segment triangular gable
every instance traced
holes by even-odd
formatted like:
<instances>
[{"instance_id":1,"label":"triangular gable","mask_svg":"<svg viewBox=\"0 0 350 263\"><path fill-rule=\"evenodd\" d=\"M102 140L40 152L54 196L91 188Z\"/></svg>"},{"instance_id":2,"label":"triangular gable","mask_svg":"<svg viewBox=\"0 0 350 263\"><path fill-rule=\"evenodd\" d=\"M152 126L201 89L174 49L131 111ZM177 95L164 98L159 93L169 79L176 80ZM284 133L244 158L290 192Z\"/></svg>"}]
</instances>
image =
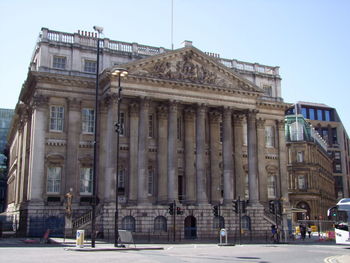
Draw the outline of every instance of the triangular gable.
<instances>
[{"instance_id":1,"label":"triangular gable","mask_svg":"<svg viewBox=\"0 0 350 263\"><path fill-rule=\"evenodd\" d=\"M239 90L262 93L264 91L250 81L225 66L196 48L192 47L186 47L184 48L149 57L129 63L123 66L128 69L130 75L139 77L157 79L173 81L192 84L207 85L230 89Z\"/></svg>"}]
</instances>

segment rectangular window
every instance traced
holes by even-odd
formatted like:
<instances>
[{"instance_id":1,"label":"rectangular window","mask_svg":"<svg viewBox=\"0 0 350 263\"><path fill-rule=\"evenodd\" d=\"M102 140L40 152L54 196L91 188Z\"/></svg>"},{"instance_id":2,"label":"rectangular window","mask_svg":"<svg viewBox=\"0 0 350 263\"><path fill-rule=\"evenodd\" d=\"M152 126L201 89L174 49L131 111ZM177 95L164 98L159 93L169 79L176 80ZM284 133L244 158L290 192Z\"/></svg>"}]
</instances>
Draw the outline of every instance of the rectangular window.
<instances>
[{"instance_id":1,"label":"rectangular window","mask_svg":"<svg viewBox=\"0 0 350 263\"><path fill-rule=\"evenodd\" d=\"M177 138L180 142L182 139L182 119L183 118L179 117L177 119Z\"/></svg>"},{"instance_id":2,"label":"rectangular window","mask_svg":"<svg viewBox=\"0 0 350 263\"><path fill-rule=\"evenodd\" d=\"M337 152L334 152L334 157L336 160L340 160L341 158L341 153L339 151L335 151Z\"/></svg>"},{"instance_id":3,"label":"rectangular window","mask_svg":"<svg viewBox=\"0 0 350 263\"><path fill-rule=\"evenodd\" d=\"M298 151L297 154L297 162L300 163L304 162L304 152L302 151Z\"/></svg>"},{"instance_id":4,"label":"rectangular window","mask_svg":"<svg viewBox=\"0 0 350 263\"><path fill-rule=\"evenodd\" d=\"M84 108L82 111L82 129L83 133L94 133L95 117L95 110L93 109Z\"/></svg>"},{"instance_id":5,"label":"rectangular window","mask_svg":"<svg viewBox=\"0 0 350 263\"><path fill-rule=\"evenodd\" d=\"M331 121L331 115L330 110L325 110L325 121Z\"/></svg>"},{"instance_id":6,"label":"rectangular window","mask_svg":"<svg viewBox=\"0 0 350 263\"><path fill-rule=\"evenodd\" d=\"M124 191L125 189L125 170L124 168L119 170L118 179L118 190L120 190Z\"/></svg>"},{"instance_id":7,"label":"rectangular window","mask_svg":"<svg viewBox=\"0 0 350 263\"><path fill-rule=\"evenodd\" d=\"M149 195L153 195L154 187L154 170L152 166L150 166L148 170L148 193Z\"/></svg>"},{"instance_id":8,"label":"rectangular window","mask_svg":"<svg viewBox=\"0 0 350 263\"><path fill-rule=\"evenodd\" d=\"M53 68L61 69L65 69L66 67L66 57L58 56L54 56L53 59Z\"/></svg>"},{"instance_id":9,"label":"rectangular window","mask_svg":"<svg viewBox=\"0 0 350 263\"><path fill-rule=\"evenodd\" d=\"M53 131L63 131L64 115L64 107L62 106L51 106L50 109L50 130Z\"/></svg>"},{"instance_id":10,"label":"rectangular window","mask_svg":"<svg viewBox=\"0 0 350 263\"><path fill-rule=\"evenodd\" d=\"M310 108L309 111L309 119L311 120L315 120L315 110L312 108Z\"/></svg>"},{"instance_id":11,"label":"rectangular window","mask_svg":"<svg viewBox=\"0 0 350 263\"><path fill-rule=\"evenodd\" d=\"M268 85L264 85L263 87L265 94L265 95L270 96L272 96L272 87Z\"/></svg>"},{"instance_id":12,"label":"rectangular window","mask_svg":"<svg viewBox=\"0 0 350 263\"><path fill-rule=\"evenodd\" d=\"M301 113L305 119L306 117L307 119L307 109L303 107L302 109L301 107Z\"/></svg>"},{"instance_id":13,"label":"rectangular window","mask_svg":"<svg viewBox=\"0 0 350 263\"><path fill-rule=\"evenodd\" d=\"M219 127L220 131L219 130L220 134L220 143L224 142L223 141L223 124L222 119L219 123Z\"/></svg>"},{"instance_id":14,"label":"rectangular window","mask_svg":"<svg viewBox=\"0 0 350 263\"><path fill-rule=\"evenodd\" d=\"M268 198L271 199L276 198L276 187L275 176L271 175L268 178Z\"/></svg>"},{"instance_id":15,"label":"rectangular window","mask_svg":"<svg viewBox=\"0 0 350 263\"><path fill-rule=\"evenodd\" d=\"M337 129L336 128L332 128L332 143L334 144L338 144L337 135Z\"/></svg>"},{"instance_id":16,"label":"rectangular window","mask_svg":"<svg viewBox=\"0 0 350 263\"><path fill-rule=\"evenodd\" d=\"M120 126L121 124L120 134L118 135L125 136L125 114L124 112L120 112L119 118Z\"/></svg>"},{"instance_id":17,"label":"rectangular window","mask_svg":"<svg viewBox=\"0 0 350 263\"><path fill-rule=\"evenodd\" d=\"M93 182L92 178L93 174L93 169L90 167L85 167L81 169L80 182L80 194L85 194L89 195L92 194Z\"/></svg>"},{"instance_id":18,"label":"rectangular window","mask_svg":"<svg viewBox=\"0 0 350 263\"><path fill-rule=\"evenodd\" d=\"M317 109L317 119L319 120L323 120L323 116L322 111L321 109Z\"/></svg>"},{"instance_id":19,"label":"rectangular window","mask_svg":"<svg viewBox=\"0 0 350 263\"><path fill-rule=\"evenodd\" d=\"M242 128L243 132L243 145L246 146L248 145L247 129L247 123L245 122L243 122L243 128L242 126L243 130Z\"/></svg>"},{"instance_id":20,"label":"rectangular window","mask_svg":"<svg viewBox=\"0 0 350 263\"><path fill-rule=\"evenodd\" d=\"M322 128L322 134L321 134L323 139L328 143L329 138L328 133L328 128Z\"/></svg>"},{"instance_id":21,"label":"rectangular window","mask_svg":"<svg viewBox=\"0 0 350 263\"><path fill-rule=\"evenodd\" d=\"M298 178L298 189L302 190L306 190L307 188L305 175L299 175Z\"/></svg>"},{"instance_id":22,"label":"rectangular window","mask_svg":"<svg viewBox=\"0 0 350 263\"><path fill-rule=\"evenodd\" d=\"M58 194L60 193L61 173L61 167L56 166L54 167L50 167L48 168L47 183L47 193L51 193Z\"/></svg>"},{"instance_id":23,"label":"rectangular window","mask_svg":"<svg viewBox=\"0 0 350 263\"><path fill-rule=\"evenodd\" d=\"M265 129L265 146L268 147L274 147L274 127L272 126L266 126Z\"/></svg>"},{"instance_id":24,"label":"rectangular window","mask_svg":"<svg viewBox=\"0 0 350 263\"><path fill-rule=\"evenodd\" d=\"M84 62L84 71L87 72L92 73L96 73L96 61L86 60Z\"/></svg>"},{"instance_id":25,"label":"rectangular window","mask_svg":"<svg viewBox=\"0 0 350 263\"><path fill-rule=\"evenodd\" d=\"M148 137L151 138L155 137L154 136L154 122L153 115L149 115L149 126L148 124L149 130Z\"/></svg>"},{"instance_id":26,"label":"rectangular window","mask_svg":"<svg viewBox=\"0 0 350 263\"><path fill-rule=\"evenodd\" d=\"M342 168L340 163L336 163L335 166L335 172L337 173L341 173L342 172Z\"/></svg>"}]
</instances>

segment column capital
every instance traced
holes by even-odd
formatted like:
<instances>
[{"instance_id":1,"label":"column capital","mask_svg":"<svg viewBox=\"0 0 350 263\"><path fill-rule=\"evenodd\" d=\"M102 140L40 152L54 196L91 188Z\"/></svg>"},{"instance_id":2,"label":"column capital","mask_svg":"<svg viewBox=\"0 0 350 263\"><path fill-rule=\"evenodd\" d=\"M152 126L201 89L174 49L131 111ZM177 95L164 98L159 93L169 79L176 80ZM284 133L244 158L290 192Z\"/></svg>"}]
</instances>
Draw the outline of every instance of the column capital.
<instances>
[{"instance_id":1,"label":"column capital","mask_svg":"<svg viewBox=\"0 0 350 263\"><path fill-rule=\"evenodd\" d=\"M81 99L73 98L68 98L66 99L69 109L69 110L73 110L80 111L81 109Z\"/></svg>"},{"instance_id":2,"label":"column capital","mask_svg":"<svg viewBox=\"0 0 350 263\"><path fill-rule=\"evenodd\" d=\"M164 105L159 105L157 108L157 112L159 120L160 119L167 119L168 117L168 107Z\"/></svg>"},{"instance_id":3,"label":"column capital","mask_svg":"<svg viewBox=\"0 0 350 263\"><path fill-rule=\"evenodd\" d=\"M257 128L260 129L264 129L265 125L265 119L261 118L257 118Z\"/></svg>"},{"instance_id":4,"label":"column capital","mask_svg":"<svg viewBox=\"0 0 350 263\"><path fill-rule=\"evenodd\" d=\"M50 97L46 96L39 94L40 95L35 95L32 100L31 103L32 108L36 109L41 108L46 108L48 106L49 98Z\"/></svg>"},{"instance_id":5,"label":"column capital","mask_svg":"<svg viewBox=\"0 0 350 263\"><path fill-rule=\"evenodd\" d=\"M142 108L149 108L151 103L151 101L150 97L144 96L145 97L141 97L140 104Z\"/></svg>"},{"instance_id":6,"label":"column capital","mask_svg":"<svg viewBox=\"0 0 350 263\"><path fill-rule=\"evenodd\" d=\"M200 114L205 114L207 109L207 108L206 104L200 103L202 104L197 104L197 113Z\"/></svg>"},{"instance_id":7,"label":"column capital","mask_svg":"<svg viewBox=\"0 0 350 263\"><path fill-rule=\"evenodd\" d=\"M276 120L276 123L278 130L283 131L284 131L285 127L285 121L283 120Z\"/></svg>"},{"instance_id":8,"label":"column capital","mask_svg":"<svg viewBox=\"0 0 350 263\"><path fill-rule=\"evenodd\" d=\"M137 117L139 113L139 103L134 101L130 103L129 106L129 113L132 117L133 116Z\"/></svg>"},{"instance_id":9,"label":"column capital","mask_svg":"<svg viewBox=\"0 0 350 263\"><path fill-rule=\"evenodd\" d=\"M188 107L184 109L184 117L185 121L193 121L195 116L195 111L192 107Z\"/></svg>"},{"instance_id":10,"label":"column capital","mask_svg":"<svg viewBox=\"0 0 350 263\"><path fill-rule=\"evenodd\" d=\"M245 117L244 115L237 113L236 112L233 116L234 125L237 126L242 126L242 122Z\"/></svg>"},{"instance_id":11,"label":"column capital","mask_svg":"<svg viewBox=\"0 0 350 263\"><path fill-rule=\"evenodd\" d=\"M212 110L210 111L209 112L209 118L211 123L218 123L220 119L221 115L221 113L217 110Z\"/></svg>"},{"instance_id":12,"label":"column capital","mask_svg":"<svg viewBox=\"0 0 350 263\"><path fill-rule=\"evenodd\" d=\"M117 98L118 100L117 96L118 98L117 94L113 93L109 94L108 94L103 98L103 102L106 107L110 107L112 105L117 103Z\"/></svg>"}]
</instances>

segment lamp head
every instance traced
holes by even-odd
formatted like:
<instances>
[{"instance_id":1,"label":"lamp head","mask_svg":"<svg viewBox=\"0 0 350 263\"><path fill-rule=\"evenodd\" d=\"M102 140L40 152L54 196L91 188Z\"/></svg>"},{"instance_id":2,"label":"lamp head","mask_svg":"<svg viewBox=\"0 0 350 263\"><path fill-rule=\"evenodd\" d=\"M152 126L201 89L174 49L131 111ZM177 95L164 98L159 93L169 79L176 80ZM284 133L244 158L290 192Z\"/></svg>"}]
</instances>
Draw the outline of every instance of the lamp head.
<instances>
[{"instance_id":1,"label":"lamp head","mask_svg":"<svg viewBox=\"0 0 350 263\"><path fill-rule=\"evenodd\" d=\"M100 34L102 34L103 31L103 27L97 26L95 26L92 28Z\"/></svg>"},{"instance_id":2,"label":"lamp head","mask_svg":"<svg viewBox=\"0 0 350 263\"><path fill-rule=\"evenodd\" d=\"M126 69L122 68L114 68L111 70L111 74L115 76L117 76L124 77L128 75L128 71Z\"/></svg>"}]
</instances>

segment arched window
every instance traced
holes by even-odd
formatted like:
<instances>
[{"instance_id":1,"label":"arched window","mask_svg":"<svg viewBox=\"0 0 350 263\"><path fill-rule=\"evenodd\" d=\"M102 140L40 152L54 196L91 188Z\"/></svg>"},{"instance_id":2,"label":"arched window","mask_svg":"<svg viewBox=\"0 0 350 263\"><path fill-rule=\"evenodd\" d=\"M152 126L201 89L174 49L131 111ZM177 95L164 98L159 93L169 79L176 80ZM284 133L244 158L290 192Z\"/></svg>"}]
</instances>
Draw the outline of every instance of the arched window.
<instances>
[{"instance_id":1,"label":"arched window","mask_svg":"<svg viewBox=\"0 0 350 263\"><path fill-rule=\"evenodd\" d=\"M135 232L135 218L131 216L127 216L122 219L122 224L121 228L124 230L126 230L130 231Z\"/></svg>"},{"instance_id":2,"label":"arched window","mask_svg":"<svg viewBox=\"0 0 350 263\"><path fill-rule=\"evenodd\" d=\"M251 229L251 220L249 216L243 216L242 219L242 228L243 230L247 230L250 231Z\"/></svg>"},{"instance_id":3,"label":"arched window","mask_svg":"<svg viewBox=\"0 0 350 263\"><path fill-rule=\"evenodd\" d=\"M215 218L214 216L213 223L213 229L218 229L225 228L225 222L224 217L220 216L216 216Z\"/></svg>"},{"instance_id":4,"label":"arched window","mask_svg":"<svg viewBox=\"0 0 350 263\"><path fill-rule=\"evenodd\" d=\"M167 219L163 216L157 216L154 221L154 231L160 231L167 232Z\"/></svg>"}]
</instances>

